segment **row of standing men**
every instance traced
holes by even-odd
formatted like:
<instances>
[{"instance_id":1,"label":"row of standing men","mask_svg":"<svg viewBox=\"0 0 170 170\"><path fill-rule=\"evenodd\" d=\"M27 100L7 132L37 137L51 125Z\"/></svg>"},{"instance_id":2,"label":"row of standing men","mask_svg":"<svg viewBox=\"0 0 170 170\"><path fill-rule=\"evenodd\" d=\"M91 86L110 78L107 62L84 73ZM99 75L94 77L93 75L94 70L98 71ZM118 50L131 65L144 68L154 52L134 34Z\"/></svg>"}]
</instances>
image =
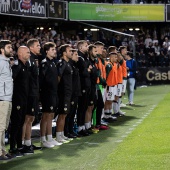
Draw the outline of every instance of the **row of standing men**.
<instances>
[{"instance_id":1,"label":"row of standing men","mask_svg":"<svg viewBox=\"0 0 170 170\"><path fill-rule=\"evenodd\" d=\"M52 42L48 42L44 44L43 49L46 56L39 64L36 59L40 52L40 42L36 39L29 39L26 46L20 46L17 53L18 59L10 66L8 58L12 56L12 49L11 42L7 40L0 41L0 57L2 70L8 74L1 78L2 91L0 97L0 103L6 114L3 118L3 125L0 132L1 141L0 150L0 156L5 160L11 158L6 154L4 142L4 132L8 125L10 119L10 156L20 156L28 154L33 154L35 149L42 149L32 144L31 139L31 128L36 114L38 113L39 101L41 102L43 112L40 123L41 142L41 146L49 148L63 144L77 137L87 136L100 130L106 130L109 128L106 121L115 120L120 116L125 115L120 109L121 97L126 88L127 71L126 62L123 57L127 55L127 47L121 46L118 52L114 45L108 48L108 55L109 61L105 60L102 56L104 48L104 44L98 41L90 45L84 40L79 41L77 45L77 49L73 49L69 44L62 45L59 50L60 59L56 64L55 59L57 54L56 49L56 45ZM56 140L52 135L52 121L57 114L56 127ZM77 123L78 129L77 133L73 130L75 114L77 115ZM95 111L95 127L92 128L92 115ZM104 116L101 115L104 107Z\"/></svg>"}]
</instances>

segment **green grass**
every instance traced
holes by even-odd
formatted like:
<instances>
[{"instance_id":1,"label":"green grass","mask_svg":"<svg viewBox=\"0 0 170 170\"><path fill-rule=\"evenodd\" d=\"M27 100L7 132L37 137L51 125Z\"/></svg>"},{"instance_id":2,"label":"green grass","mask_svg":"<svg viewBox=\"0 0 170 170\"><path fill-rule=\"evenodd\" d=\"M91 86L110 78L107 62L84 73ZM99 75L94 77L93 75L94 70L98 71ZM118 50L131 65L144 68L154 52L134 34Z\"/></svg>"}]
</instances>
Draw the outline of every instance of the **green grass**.
<instances>
[{"instance_id":1,"label":"green grass","mask_svg":"<svg viewBox=\"0 0 170 170\"><path fill-rule=\"evenodd\" d=\"M169 145L170 137L169 127L170 119L170 103L169 105L170 97L169 93L155 108L151 114L129 135L124 141L124 142L119 145L114 152L109 155L105 161L100 169L103 170L117 169L118 170L134 170L138 169L145 170L166 170L170 169L170 143Z\"/></svg>"},{"instance_id":2,"label":"green grass","mask_svg":"<svg viewBox=\"0 0 170 170\"><path fill-rule=\"evenodd\" d=\"M170 104L169 105L170 98L170 86L155 86L144 88L138 88L135 92L135 99L134 101L136 105L133 107L129 106L122 109L127 112L125 117L120 118L117 122L110 124L110 129L84 138L74 140L67 144L51 149L45 149L41 151L36 151L34 155L13 159L12 161L5 163L0 163L0 170L25 170L29 169L34 170L54 170L58 169L69 170L114 170L133 170L144 169L153 170L157 169L162 170L170 169L170 147L169 143L170 139L169 130L170 114L169 116ZM128 99L123 99L124 103L126 103Z\"/></svg>"}]
</instances>

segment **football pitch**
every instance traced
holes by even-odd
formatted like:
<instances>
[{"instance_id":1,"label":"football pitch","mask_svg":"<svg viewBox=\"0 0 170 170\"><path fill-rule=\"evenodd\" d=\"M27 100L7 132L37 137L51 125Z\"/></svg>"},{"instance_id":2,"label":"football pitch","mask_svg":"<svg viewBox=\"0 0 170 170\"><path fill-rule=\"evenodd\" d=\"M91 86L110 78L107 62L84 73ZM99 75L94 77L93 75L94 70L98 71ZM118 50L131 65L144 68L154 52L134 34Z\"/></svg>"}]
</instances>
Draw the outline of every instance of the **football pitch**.
<instances>
[{"instance_id":1,"label":"football pitch","mask_svg":"<svg viewBox=\"0 0 170 170\"><path fill-rule=\"evenodd\" d=\"M35 151L34 155L25 156L21 158L16 158L7 162L0 162L0 170L73 170L166 170L170 169L170 85L163 85L159 86L151 86L139 88L135 91L134 106L128 106L121 109L126 112L126 116L122 117L119 117L117 121L109 124L109 130L103 131L84 138L78 138L66 144L50 149L44 149L41 151ZM123 98L123 103L127 103L127 97L126 94ZM39 141L33 144L39 145Z\"/></svg>"}]
</instances>

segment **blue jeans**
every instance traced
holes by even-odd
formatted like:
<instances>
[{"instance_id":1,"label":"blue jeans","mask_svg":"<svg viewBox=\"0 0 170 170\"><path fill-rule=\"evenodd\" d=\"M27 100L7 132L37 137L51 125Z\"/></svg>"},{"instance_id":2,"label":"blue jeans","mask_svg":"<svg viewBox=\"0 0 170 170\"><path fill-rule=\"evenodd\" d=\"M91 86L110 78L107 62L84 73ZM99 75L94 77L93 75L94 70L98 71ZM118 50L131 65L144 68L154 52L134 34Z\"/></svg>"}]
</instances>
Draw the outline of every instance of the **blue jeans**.
<instances>
[{"instance_id":1,"label":"blue jeans","mask_svg":"<svg viewBox=\"0 0 170 170\"><path fill-rule=\"evenodd\" d=\"M127 81L127 90L129 103L133 103L134 93L135 79L136 78L128 78Z\"/></svg>"}]
</instances>

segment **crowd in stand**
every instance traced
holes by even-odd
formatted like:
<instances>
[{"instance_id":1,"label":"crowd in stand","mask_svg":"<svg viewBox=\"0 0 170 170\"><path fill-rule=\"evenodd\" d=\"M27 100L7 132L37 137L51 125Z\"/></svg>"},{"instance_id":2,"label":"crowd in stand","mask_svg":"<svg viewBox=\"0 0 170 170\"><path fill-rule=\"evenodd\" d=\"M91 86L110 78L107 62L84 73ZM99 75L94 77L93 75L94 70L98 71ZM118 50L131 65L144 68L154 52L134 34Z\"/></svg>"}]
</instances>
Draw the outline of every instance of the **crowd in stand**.
<instances>
[{"instance_id":1,"label":"crowd in stand","mask_svg":"<svg viewBox=\"0 0 170 170\"><path fill-rule=\"evenodd\" d=\"M75 138L80 137L88 136L101 130L109 130L108 122L117 120L117 118L126 114L120 110L121 98L124 94L127 86L128 93L129 105L133 105L133 98L135 81L136 61L130 57L131 53L127 51L127 46L106 46L102 41L98 41L91 43L86 36L86 40L80 40L72 37L72 40L65 38L63 34L57 34L55 30L38 31L38 30L24 32L23 27L21 26L16 29L5 28L1 31L0 52L0 125L0 160L8 160L16 157L20 157L24 155L33 154L35 150L44 148L52 148L67 143ZM42 115L40 123L40 137L41 147L34 146L31 141L31 130L33 121L38 112L39 101L41 103L42 109ZM8 126L10 120L10 148L9 153L6 153L4 140L5 130ZM52 133L52 121L56 116L56 133L54 139ZM75 114L77 117L77 131L73 130Z\"/></svg>"},{"instance_id":2,"label":"crowd in stand","mask_svg":"<svg viewBox=\"0 0 170 170\"><path fill-rule=\"evenodd\" d=\"M134 31L129 31L127 27L122 32L135 35L135 41L128 37L123 35L117 34L111 34L105 31L101 30L98 31L98 40L104 43L106 47L111 46L115 46L118 48L119 46L126 45L129 51L133 52L135 46L136 54L135 56L138 64L138 67L142 67L169 66L170 60L170 43L169 28L166 27L158 31L155 27L151 32L151 29L146 29L142 28L138 31L132 30ZM93 37L93 33L89 28L86 32L82 29L77 29L76 33L72 35L68 35L65 33L58 32L54 29L50 30L46 29L41 30L33 27L29 29L27 29L20 24L17 24L15 27L10 25L0 29L0 39L6 39L11 40L14 51L14 56L16 56L16 51L20 45L25 45L28 39L36 38L40 41L40 45L43 47L44 43L49 41L55 43L57 47L58 52L58 47L66 43L75 46L77 42L81 39L86 39L90 43L94 43ZM43 54L43 50L41 53Z\"/></svg>"}]
</instances>

